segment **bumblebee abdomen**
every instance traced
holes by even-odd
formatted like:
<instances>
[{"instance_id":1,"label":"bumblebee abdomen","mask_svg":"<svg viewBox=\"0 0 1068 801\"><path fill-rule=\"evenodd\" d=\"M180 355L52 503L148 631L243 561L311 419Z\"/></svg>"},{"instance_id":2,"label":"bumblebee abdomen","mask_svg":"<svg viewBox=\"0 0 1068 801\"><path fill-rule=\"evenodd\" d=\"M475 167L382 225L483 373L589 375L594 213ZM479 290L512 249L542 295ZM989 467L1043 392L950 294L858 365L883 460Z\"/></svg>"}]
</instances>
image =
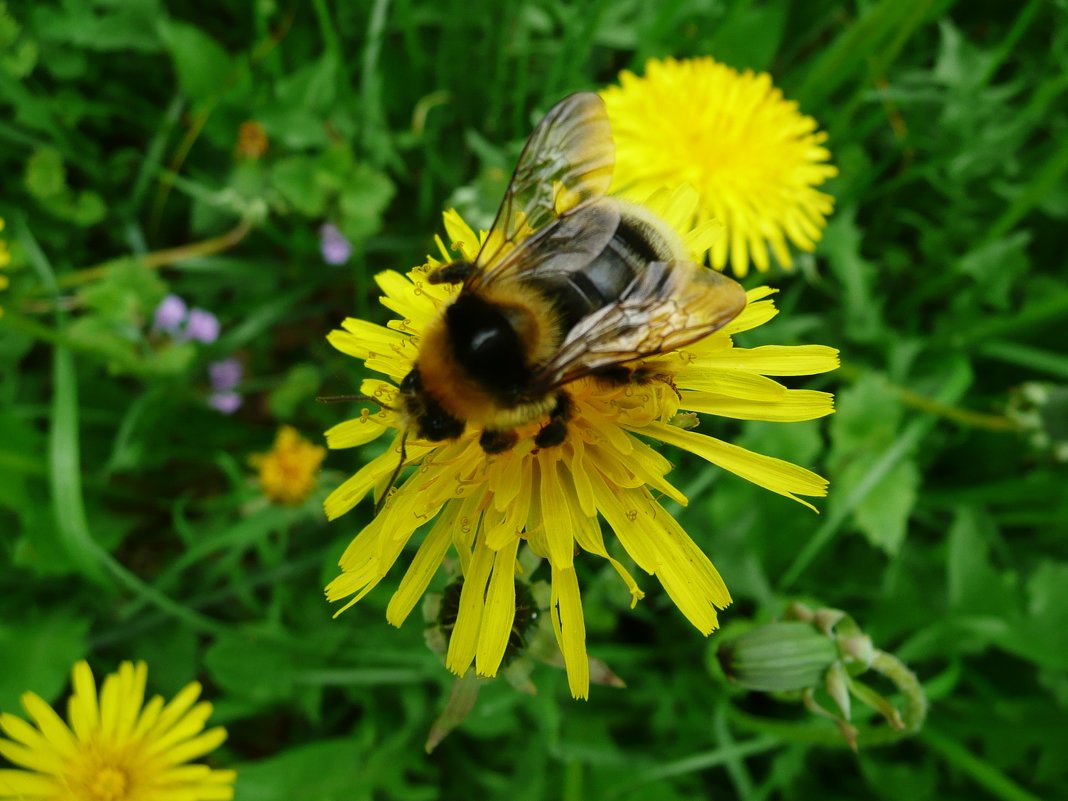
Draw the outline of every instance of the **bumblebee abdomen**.
<instances>
[{"instance_id":1,"label":"bumblebee abdomen","mask_svg":"<svg viewBox=\"0 0 1068 801\"><path fill-rule=\"evenodd\" d=\"M603 307L615 302L650 262L671 260L678 257L674 242L661 232L658 225L650 218L626 209L627 213L622 214L617 229L601 253L581 269L536 277L532 282L545 297L549 298L559 314L563 330L568 330L583 318Z\"/></svg>"}]
</instances>

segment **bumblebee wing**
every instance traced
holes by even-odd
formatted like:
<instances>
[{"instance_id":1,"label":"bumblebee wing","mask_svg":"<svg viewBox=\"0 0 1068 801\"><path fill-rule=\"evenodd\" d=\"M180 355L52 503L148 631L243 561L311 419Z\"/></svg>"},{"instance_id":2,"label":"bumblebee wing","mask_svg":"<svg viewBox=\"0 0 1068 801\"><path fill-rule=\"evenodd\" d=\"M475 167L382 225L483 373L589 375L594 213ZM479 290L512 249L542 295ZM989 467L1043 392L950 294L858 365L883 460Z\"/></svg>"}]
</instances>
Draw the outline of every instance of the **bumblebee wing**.
<instances>
[{"instance_id":1,"label":"bumblebee wing","mask_svg":"<svg viewBox=\"0 0 1068 801\"><path fill-rule=\"evenodd\" d=\"M536 385L540 391L548 391L600 370L681 348L714 332L738 315L746 305L746 293L738 283L717 272L686 261L657 261L650 264L627 288L617 302L604 307L582 319L570 330L553 358L539 370Z\"/></svg>"},{"instance_id":2,"label":"bumblebee wing","mask_svg":"<svg viewBox=\"0 0 1068 801\"><path fill-rule=\"evenodd\" d=\"M606 248L619 226L620 214L618 203L614 199L606 197L592 200L545 226L521 241L492 266L492 278L497 281L507 281L514 278L527 280L579 272Z\"/></svg>"},{"instance_id":3,"label":"bumblebee wing","mask_svg":"<svg viewBox=\"0 0 1068 801\"><path fill-rule=\"evenodd\" d=\"M595 93L576 93L557 103L536 127L527 141L489 234L475 261L475 268L465 285L473 286L494 279L518 264L516 260L503 258L521 241L584 202L605 195L610 184L614 162L614 148L609 120L602 100Z\"/></svg>"}]
</instances>

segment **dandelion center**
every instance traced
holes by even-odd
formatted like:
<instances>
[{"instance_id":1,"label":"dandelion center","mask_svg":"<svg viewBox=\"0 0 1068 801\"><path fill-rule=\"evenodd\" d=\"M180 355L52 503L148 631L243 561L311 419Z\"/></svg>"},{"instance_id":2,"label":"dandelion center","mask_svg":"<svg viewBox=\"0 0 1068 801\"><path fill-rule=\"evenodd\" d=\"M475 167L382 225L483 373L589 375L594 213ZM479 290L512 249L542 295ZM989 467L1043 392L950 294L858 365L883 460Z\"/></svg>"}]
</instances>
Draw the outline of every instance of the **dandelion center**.
<instances>
[{"instance_id":1,"label":"dandelion center","mask_svg":"<svg viewBox=\"0 0 1068 801\"><path fill-rule=\"evenodd\" d=\"M92 801L124 801L127 797L126 791L128 782L126 773L122 770L113 766L103 766L96 773L89 788L89 794Z\"/></svg>"}]
</instances>

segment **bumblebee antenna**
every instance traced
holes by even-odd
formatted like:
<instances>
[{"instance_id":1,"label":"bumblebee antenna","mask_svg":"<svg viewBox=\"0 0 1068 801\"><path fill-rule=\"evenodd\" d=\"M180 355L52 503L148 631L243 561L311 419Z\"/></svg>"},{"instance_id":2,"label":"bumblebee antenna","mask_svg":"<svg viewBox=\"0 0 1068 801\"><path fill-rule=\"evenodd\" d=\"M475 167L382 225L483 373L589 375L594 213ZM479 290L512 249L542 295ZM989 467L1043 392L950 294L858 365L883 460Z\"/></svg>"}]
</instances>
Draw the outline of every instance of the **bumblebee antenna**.
<instances>
[{"instance_id":1,"label":"bumblebee antenna","mask_svg":"<svg viewBox=\"0 0 1068 801\"><path fill-rule=\"evenodd\" d=\"M406 441L409 433L406 431L401 435L400 446L400 458L382 494L376 503L374 511L376 517L383 507L406 461Z\"/></svg>"},{"instance_id":2,"label":"bumblebee antenna","mask_svg":"<svg viewBox=\"0 0 1068 801\"><path fill-rule=\"evenodd\" d=\"M397 411L394 407L387 404L376 398L364 395L355 395L316 396L316 401L322 403L353 402L359 402L364 401L374 403L381 407L391 411Z\"/></svg>"}]
</instances>

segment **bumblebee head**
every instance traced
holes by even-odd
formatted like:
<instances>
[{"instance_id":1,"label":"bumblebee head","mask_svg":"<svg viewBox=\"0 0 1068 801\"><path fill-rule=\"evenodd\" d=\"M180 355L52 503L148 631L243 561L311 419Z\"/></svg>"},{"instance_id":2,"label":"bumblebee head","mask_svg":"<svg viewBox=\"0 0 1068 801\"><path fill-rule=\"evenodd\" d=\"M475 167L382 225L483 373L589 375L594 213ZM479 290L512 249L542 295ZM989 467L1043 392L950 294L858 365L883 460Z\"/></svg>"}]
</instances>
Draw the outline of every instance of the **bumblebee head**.
<instances>
[{"instance_id":1,"label":"bumblebee head","mask_svg":"<svg viewBox=\"0 0 1068 801\"><path fill-rule=\"evenodd\" d=\"M465 426L464 422L448 413L434 398L425 391L418 367L414 367L401 382L399 389L401 409L407 418L413 422L417 435L421 438L433 442L457 438L462 434Z\"/></svg>"}]
</instances>

